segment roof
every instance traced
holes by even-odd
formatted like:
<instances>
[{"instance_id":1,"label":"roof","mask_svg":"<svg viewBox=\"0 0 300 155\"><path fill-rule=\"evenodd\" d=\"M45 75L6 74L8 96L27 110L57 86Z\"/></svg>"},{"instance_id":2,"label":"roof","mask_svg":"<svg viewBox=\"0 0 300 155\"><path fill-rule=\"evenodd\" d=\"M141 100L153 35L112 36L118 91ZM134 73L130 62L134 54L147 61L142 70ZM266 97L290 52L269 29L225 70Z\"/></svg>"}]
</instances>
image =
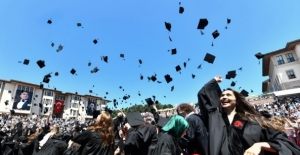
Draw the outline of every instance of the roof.
<instances>
[{"instance_id":1,"label":"roof","mask_svg":"<svg viewBox=\"0 0 300 155\"><path fill-rule=\"evenodd\" d=\"M289 95L300 94L300 88L294 88L296 89L291 89L280 91L273 92L275 96L279 97Z\"/></svg>"},{"instance_id":2,"label":"roof","mask_svg":"<svg viewBox=\"0 0 300 155\"><path fill-rule=\"evenodd\" d=\"M285 48L284 48L274 51L264 54L264 55L262 63L263 64L262 67L262 72L263 76L268 76L269 74L269 69L270 61L271 57L277 54L285 52L290 50L294 50L294 49L297 44L300 44L300 39L296 40L295 40L287 43Z\"/></svg>"}]
</instances>

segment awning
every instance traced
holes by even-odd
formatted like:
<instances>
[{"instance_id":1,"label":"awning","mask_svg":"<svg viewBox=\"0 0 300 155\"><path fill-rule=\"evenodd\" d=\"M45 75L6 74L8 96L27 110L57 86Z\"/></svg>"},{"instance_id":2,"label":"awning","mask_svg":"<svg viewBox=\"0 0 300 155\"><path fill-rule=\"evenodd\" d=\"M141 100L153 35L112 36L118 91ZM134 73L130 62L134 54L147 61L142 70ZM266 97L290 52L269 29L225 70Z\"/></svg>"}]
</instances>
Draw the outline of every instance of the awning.
<instances>
[{"instance_id":1,"label":"awning","mask_svg":"<svg viewBox=\"0 0 300 155\"><path fill-rule=\"evenodd\" d=\"M291 89L280 91L273 92L275 96L279 97L283 96L300 94L300 88L294 88L296 89Z\"/></svg>"}]
</instances>

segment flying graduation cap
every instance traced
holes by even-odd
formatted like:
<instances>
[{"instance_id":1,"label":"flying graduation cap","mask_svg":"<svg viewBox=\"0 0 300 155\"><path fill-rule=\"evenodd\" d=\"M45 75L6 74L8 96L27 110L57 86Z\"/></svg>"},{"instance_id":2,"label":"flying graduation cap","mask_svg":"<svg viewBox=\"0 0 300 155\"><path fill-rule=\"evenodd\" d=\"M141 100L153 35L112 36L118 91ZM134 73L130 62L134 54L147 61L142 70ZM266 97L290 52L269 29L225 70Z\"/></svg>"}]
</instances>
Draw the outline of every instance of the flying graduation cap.
<instances>
[{"instance_id":1,"label":"flying graduation cap","mask_svg":"<svg viewBox=\"0 0 300 155\"><path fill-rule=\"evenodd\" d=\"M77 23L77 27L81 27L83 25L81 23Z\"/></svg>"},{"instance_id":2,"label":"flying graduation cap","mask_svg":"<svg viewBox=\"0 0 300 155\"><path fill-rule=\"evenodd\" d=\"M219 30L215 30L212 34L213 38L215 39L221 34L217 31ZM212 41L212 46L214 46L213 42Z\"/></svg>"},{"instance_id":3,"label":"flying graduation cap","mask_svg":"<svg viewBox=\"0 0 300 155\"><path fill-rule=\"evenodd\" d=\"M52 19L50 19L46 22L49 24L52 24Z\"/></svg>"},{"instance_id":4,"label":"flying graduation cap","mask_svg":"<svg viewBox=\"0 0 300 155\"><path fill-rule=\"evenodd\" d=\"M28 65L30 61L31 60L25 59L24 59L23 63L24 65Z\"/></svg>"},{"instance_id":5,"label":"flying graduation cap","mask_svg":"<svg viewBox=\"0 0 300 155\"><path fill-rule=\"evenodd\" d=\"M228 79L235 78L237 74L236 75L236 70L231 70L233 71L228 71L228 73L226 75L226 79Z\"/></svg>"},{"instance_id":6,"label":"flying graduation cap","mask_svg":"<svg viewBox=\"0 0 300 155\"><path fill-rule=\"evenodd\" d=\"M206 53L204 60L204 61L208 61L206 62L213 64L216 57L213 55L209 53ZM198 69L200 67L201 69L201 65L199 67L198 65Z\"/></svg>"},{"instance_id":7,"label":"flying graduation cap","mask_svg":"<svg viewBox=\"0 0 300 155\"><path fill-rule=\"evenodd\" d=\"M255 57L259 60L263 58L265 56L263 54L259 52L260 53L255 54ZM260 65L260 60L259 63Z\"/></svg>"},{"instance_id":8,"label":"flying graduation cap","mask_svg":"<svg viewBox=\"0 0 300 155\"><path fill-rule=\"evenodd\" d=\"M143 76L144 75L140 74L140 80L143 80Z\"/></svg>"},{"instance_id":9,"label":"flying graduation cap","mask_svg":"<svg viewBox=\"0 0 300 155\"><path fill-rule=\"evenodd\" d=\"M165 22L165 27L170 33L171 31L171 23L167 22ZM172 40L169 34L169 39L172 43Z\"/></svg>"},{"instance_id":10,"label":"flying graduation cap","mask_svg":"<svg viewBox=\"0 0 300 155\"><path fill-rule=\"evenodd\" d=\"M107 63L108 63L108 56L102 56L101 59L102 60Z\"/></svg>"},{"instance_id":11,"label":"flying graduation cap","mask_svg":"<svg viewBox=\"0 0 300 155\"><path fill-rule=\"evenodd\" d=\"M142 60L140 58L139 61L139 68L142 63Z\"/></svg>"},{"instance_id":12,"label":"flying graduation cap","mask_svg":"<svg viewBox=\"0 0 300 155\"><path fill-rule=\"evenodd\" d=\"M96 73L100 70L96 67L92 70L91 69L91 73Z\"/></svg>"},{"instance_id":13,"label":"flying graduation cap","mask_svg":"<svg viewBox=\"0 0 300 155\"><path fill-rule=\"evenodd\" d=\"M193 80L195 77L195 75L193 73L192 76Z\"/></svg>"},{"instance_id":14,"label":"flying graduation cap","mask_svg":"<svg viewBox=\"0 0 300 155\"><path fill-rule=\"evenodd\" d=\"M73 76L76 72L76 71L73 67L70 72ZM77 74L76 73L76 75L77 75Z\"/></svg>"},{"instance_id":15,"label":"flying graduation cap","mask_svg":"<svg viewBox=\"0 0 300 155\"><path fill-rule=\"evenodd\" d=\"M236 84L236 82L232 81L231 83L231 87L234 87Z\"/></svg>"},{"instance_id":16,"label":"flying graduation cap","mask_svg":"<svg viewBox=\"0 0 300 155\"><path fill-rule=\"evenodd\" d=\"M171 54L173 55L177 54L177 49L175 48L171 50Z\"/></svg>"},{"instance_id":17,"label":"flying graduation cap","mask_svg":"<svg viewBox=\"0 0 300 155\"><path fill-rule=\"evenodd\" d=\"M88 66L91 66L91 62L89 60Z\"/></svg>"},{"instance_id":18,"label":"flying graduation cap","mask_svg":"<svg viewBox=\"0 0 300 155\"><path fill-rule=\"evenodd\" d=\"M98 39L94 39L93 42L95 44L99 43L98 42Z\"/></svg>"},{"instance_id":19,"label":"flying graduation cap","mask_svg":"<svg viewBox=\"0 0 300 155\"><path fill-rule=\"evenodd\" d=\"M227 27L231 22L231 19L227 18L227 25L226 24L225 29L227 29Z\"/></svg>"},{"instance_id":20,"label":"flying graduation cap","mask_svg":"<svg viewBox=\"0 0 300 155\"><path fill-rule=\"evenodd\" d=\"M55 76L58 76L60 74L57 72L55 72Z\"/></svg>"},{"instance_id":21,"label":"flying graduation cap","mask_svg":"<svg viewBox=\"0 0 300 155\"><path fill-rule=\"evenodd\" d=\"M60 44L58 47L58 50L57 48L56 52L60 52L63 48L64 47Z\"/></svg>"},{"instance_id":22,"label":"flying graduation cap","mask_svg":"<svg viewBox=\"0 0 300 155\"><path fill-rule=\"evenodd\" d=\"M198 29L200 29L201 35L205 34L201 31L205 29L204 28L208 25L208 20L206 18L202 18L201 20L200 18L197 28Z\"/></svg>"},{"instance_id":23,"label":"flying graduation cap","mask_svg":"<svg viewBox=\"0 0 300 155\"><path fill-rule=\"evenodd\" d=\"M51 47L54 47L54 43L52 41L51 43Z\"/></svg>"},{"instance_id":24,"label":"flying graduation cap","mask_svg":"<svg viewBox=\"0 0 300 155\"><path fill-rule=\"evenodd\" d=\"M178 72L181 74L180 70L181 72L181 68L180 65L177 65L175 68L177 73Z\"/></svg>"},{"instance_id":25,"label":"flying graduation cap","mask_svg":"<svg viewBox=\"0 0 300 155\"><path fill-rule=\"evenodd\" d=\"M249 97L248 96L249 93L245 90L243 89L240 93L241 94L245 97Z\"/></svg>"},{"instance_id":26,"label":"flying graduation cap","mask_svg":"<svg viewBox=\"0 0 300 155\"><path fill-rule=\"evenodd\" d=\"M167 83L169 83L173 80L171 76L168 74L164 76L165 79Z\"/></svg>"},{"instance_id":27,"label":"flying graduation cap","mask_svg":"<svg viewBox=\"0 0 300 155\"><path fill-rule=\"evenodd\" d=\"M124 59L125 61L124 56L125 58L124 54L120 54L120 57Z\"/></svg>"},{"instance_id":28,"label":"flying graduation cap","mask_svg":"<svg viewBox=\"0 0 300 155\"><path fill-rule=\"evenodd\" d=\"M171 89L172 92L174 90L174 86L172 86Z\"/></svg>"},{"instance_id":29,"label":"flying graduation cap","mask_svg":"<svg viewBox=\"0 0 300 155\"><path fill-rule=\"evenodd\" d=\"M43 60L39 60L38 59L37 64L40 68L42 68L46 66L45 64L45 61Z\"/></svg>"}]
</instances>

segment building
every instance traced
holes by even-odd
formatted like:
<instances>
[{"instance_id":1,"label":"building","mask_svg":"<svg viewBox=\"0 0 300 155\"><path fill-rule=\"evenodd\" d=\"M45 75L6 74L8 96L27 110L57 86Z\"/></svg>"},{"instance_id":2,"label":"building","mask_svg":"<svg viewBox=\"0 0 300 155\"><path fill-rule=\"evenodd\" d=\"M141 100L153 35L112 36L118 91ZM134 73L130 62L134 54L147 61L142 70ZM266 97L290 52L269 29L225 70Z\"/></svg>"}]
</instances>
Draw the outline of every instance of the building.
<instances>
[{"instance_id":1,"label":"building","mask_svg":"<svg viewBox=\"0 0 300 155\"><path fill-rule=\"evenodd\" d=\"M40 85L33 84L15 80L6 80L0 79L0 113L10 113L18 115L25 115L29 117L33 115L44 116L48 114L48 112L53 112L53 117L69 119L70 118L75 118L81 120L92 119L93 115L93 111L97 110L101 111L105 109L110 101L97 96L87 95L82 95L75 93L63 92L55 89L51 89L45 88Z\"/></svg>"},{"instance_id":2,"label":"building","mask_svg":"<svg viewBox=\"0 0 300 155\"><path fill-rule=\"evenodd\" d=\"M262 76L268 76L270 79L263 81L262 86L262 92L267 93L274 92L275 96L277 94L283 95L300 94L300 39L287 43L285 48L274 51L264 54L262 62Z\"/></svg>"}]
</instances>

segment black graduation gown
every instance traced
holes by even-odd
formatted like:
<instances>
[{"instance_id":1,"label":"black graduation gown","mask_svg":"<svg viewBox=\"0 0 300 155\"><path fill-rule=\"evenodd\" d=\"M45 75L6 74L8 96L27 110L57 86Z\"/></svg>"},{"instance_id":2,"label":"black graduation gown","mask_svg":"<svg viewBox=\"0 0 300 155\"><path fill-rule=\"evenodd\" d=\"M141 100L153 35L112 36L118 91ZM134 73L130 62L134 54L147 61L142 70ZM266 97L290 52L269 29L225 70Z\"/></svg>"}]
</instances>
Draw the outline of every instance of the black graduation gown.
<instances>
[{"instance_id":1,"label":"black graduation gown","mask_svg":"<svg viewBox=\"0 0 300 155\"><path fill-rule=\"evenodd\" d=\"M234 155L229 151L230 143L237 141L241 141L243 152L250 147L255 143L260 142L267 142L270 146L276 150L278 155L299 155L300 151L299 147L292 143L288 140L286 134L279 131L268 128L262 128L258 125L254 123L248 121L244 121L240 119L236 115L231 125L229 122L226 114L222 114L218 109L220 105L219 99L221 94L221 90L218 84L215 79L212 79L199 91L198 96L198 101L201 111L202 117L204 121L208 125L209 135L209 145L210 155ZM262 150L260 155L274 155L274 153L268 152ZM237 134L236 139L232 139L232 135L234 135ZM237 124L236 121L240 121Z\"/></svg>"},{"instance_id":2,"label":"black graduation gown","mask_svg":"<svg viewBox=\"0 0 300 155\"><path fill-rule=\"evenodd\" d=\"M181 153L181 149L180 151L179 146L175 138L171 136L168 132L164 132L163 130L158 136L158 140L156 144L151 146L148 151L148 155L180 155Z\"/></svg>"},{"instance_id":3,"label":"black graduation gown","mask_svg":"<svg viewBox=\"0 0 300 155\"><path fill-rule=\"evenodd\" d=\"M39 151L37 154L40 155L62 155L64 151L68 148L68 144L64 141L59 140L57 139L53 139L51 138L47 140L47 141Z\"/></svg>"},{"instance_id":4,"label":"black graduation gown","mask_svg":"<svg viewBox=\"0 0 300 155\"><path fill-rule=\"evenodd\" d=\"M179 144L182 149L186 149L189 155L190 154L195 154L208 155L208 133L206 128L203 123L201 118L200 115L196 114L189 115L186 119L189 125L189 127L186 134L183 138L180 139Z\"/></svg>"},{"instance_id":5,"label":"black graduation gown","mask_svg":"<svg viewBox=\"0 0 300 155\"><path fill-rule=\"evenodd\" d=\"M108 146L103 146L102 143L102 139L99 133L97 132L91 132L90 130L86 130L79 135L75 137L74 137L73 141L81 145L81 146L78 151L82 155L113 155L114 153L114 144L112 144Z\"/></svg>"},{"instance_id":6,"label":"black graduation gown","mask_svg":"<svg viewBox=\"0 0 300 155\"><path fill-rule=\"evenodd\" d=\"M140 126L137 130L133 128L130 128L128 131L125 143L124 150L126 155L147 155L148 153L148 149L152 142L157 140L157 132L155 127L151 125L142 125L144 126Z\"/></svg>"}]
</instances>

